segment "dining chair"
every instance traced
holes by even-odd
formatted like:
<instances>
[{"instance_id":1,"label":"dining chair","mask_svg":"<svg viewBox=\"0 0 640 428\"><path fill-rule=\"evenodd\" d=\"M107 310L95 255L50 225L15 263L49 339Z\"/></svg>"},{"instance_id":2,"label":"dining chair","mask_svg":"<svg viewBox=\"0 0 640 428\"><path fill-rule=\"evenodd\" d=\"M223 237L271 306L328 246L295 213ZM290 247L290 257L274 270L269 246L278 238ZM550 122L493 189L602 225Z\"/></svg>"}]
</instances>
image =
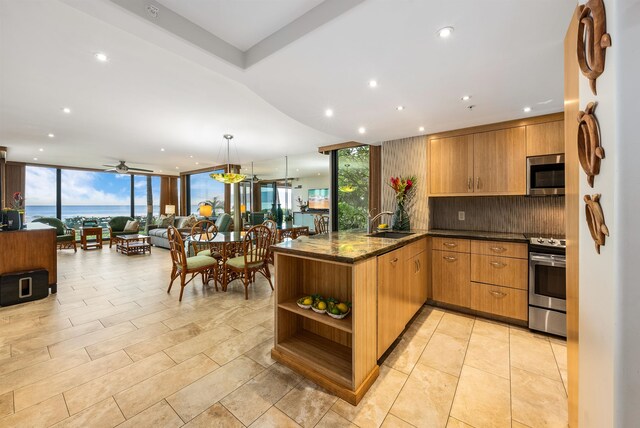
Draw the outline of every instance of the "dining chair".
<instances>
[{"instance_id":1,"label":"dining chair","mask_svg":"<svg viewBox=\"0 0 640 428\"><path fill-rule=\"evenodd\" d=\"M265 220L263 223L264 226L268 227L271 233L271 245L277 244L278 240L278 234L277 225L275 221L271 220ZM272 264L273 266L274 262L273 258L273 254L270 250L268 258L268 263Z\"/></svg>"},{"instance_id":2,"label":"dining chair","mask_svg":"<svg viewBox=\"0 0 640 428\"><path fill-rule=\"evenodd\" d=\"M180 276L180 283L181 287L179 301L182 300L184 288L190 282L200 273L204 285L212 278L214 279L215 289L218 290L217 277L218 261L210 256L199 255L188 257L185 251L184 241L176 228L170 225L167 232L170 245L170 249L172 262L171 281L167 291L169 293L175 280ZM187 281L186 278L190 273L191 276Z\"/></svg>"},{"instance_id":3,"label":"dining chair","mask_svg":"<svg viewBox=\"0 0 640 428\"><path fill-rule=\"evenodd\" d=\"M200 220L193 225L190 232L190 236L192 237L198 236L200 240L192 240L192 246L194 255L209 256L213 257L219 260L223 257L212 248L211 244L207 244L209 248L205 248L206 242L197 242L200 241L212 241L218 233L218 230L214 222L210 220Z\"/></svg>"},{"instance_id":4,"label":"dining chair","mask_svg":"<svg viewBox=\"0 0 640 428\"><path fill-rule=\"evenodd\" d=\"M264 225L256 225L247 231L243 243L243 255L228 259L225 263L225 268L233 271L238 274L244 285L245 289L245 299L248 300L248 287L254 280L256 273L260 273L267 279L272 290L274 289L271 279L268 262L269 255L271 251L270 247L272 240L272 234L268 227Z\"/></svg>"},{"instance_id":5,"label":"dining chair","mask_svg":"<svg viewBox=\"0 0 640 428\"><path fill-rule=\"evenodd\" d=\"M329 219L327 216L319 215L315 215L314 218L315 233L318 234L324 234L329 233Z\"/></svg>"}]
</instances>

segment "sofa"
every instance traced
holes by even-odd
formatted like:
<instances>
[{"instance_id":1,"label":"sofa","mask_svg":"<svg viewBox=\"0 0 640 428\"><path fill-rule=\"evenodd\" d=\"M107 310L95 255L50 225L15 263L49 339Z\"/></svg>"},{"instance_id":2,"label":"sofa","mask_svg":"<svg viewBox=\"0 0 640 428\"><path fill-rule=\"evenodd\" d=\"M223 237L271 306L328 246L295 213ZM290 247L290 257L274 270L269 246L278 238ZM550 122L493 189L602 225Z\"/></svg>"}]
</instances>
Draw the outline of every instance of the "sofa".
<instances>
[{"instance_id":1,"label":"sofa","mask_svg":"<svg viewBox=\"0 0 640 428\"><path fill-rule=\"evenodd\" d=\"M170 246L167 233L168 227L160 227L156 225L150 225L148 228L148 234L150 237L150 243L155 246L170 249ZM225 213L217 217L216 224L218 231L223 232L231 230L232 220L231 216L229 214ZM188 224L190 216L176 216L173 225L181 234L190 233L191 231L191 226L185 227L185 224Z\"/></svg>"}]
</instances>

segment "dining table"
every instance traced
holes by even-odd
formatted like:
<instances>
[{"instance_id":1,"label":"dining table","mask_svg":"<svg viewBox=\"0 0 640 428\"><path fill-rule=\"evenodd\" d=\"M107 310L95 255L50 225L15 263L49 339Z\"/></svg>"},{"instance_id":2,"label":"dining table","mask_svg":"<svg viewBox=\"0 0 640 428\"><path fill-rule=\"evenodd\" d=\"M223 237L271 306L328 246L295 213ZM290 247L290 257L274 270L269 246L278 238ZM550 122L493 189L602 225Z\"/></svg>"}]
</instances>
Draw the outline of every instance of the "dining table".
<instances>
[{"instance_id":1,"label":"dining table","mask_svg":"<svg viewBox=\"0 0 640 428\"><path fill-rule=\"evenodd\" d=\"M192 256L196 254L196 248L201 249L210 249L212 253L218 253L220 256L221 269L218 269L218 275L217 279L222 285L222 290L226 292L228 283L239 277L239 273L232 271L234 270L227 269L226 264L227 260L244 254L244 239L247 231L230 231L228 232L218 232L212 236L208 234L194 234L189 236L185 239L188 243L188 255Z\"/></svg>"}]
</instances>

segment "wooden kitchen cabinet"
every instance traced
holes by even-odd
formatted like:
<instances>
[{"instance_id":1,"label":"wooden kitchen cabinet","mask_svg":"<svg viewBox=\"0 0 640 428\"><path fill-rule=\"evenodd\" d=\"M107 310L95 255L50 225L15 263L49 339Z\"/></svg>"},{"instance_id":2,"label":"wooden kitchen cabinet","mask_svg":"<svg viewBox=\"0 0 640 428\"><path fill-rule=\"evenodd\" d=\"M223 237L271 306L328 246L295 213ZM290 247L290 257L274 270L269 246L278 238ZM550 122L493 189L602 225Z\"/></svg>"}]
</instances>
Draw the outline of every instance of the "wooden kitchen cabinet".
<instances>
[{"instance_id":1,"label":"wooden kitchen cabinet","mask_svg":"<svg viewBox=\"0 0 640 428\"><path fill-rule=\"evenodd\" d=\"M471 281L515 288L520 289L527 289L528 285L527 279L528 269L528 260L522 259L474 254L471 254Z\"/></svg>"},{"instance_id":2,"label":"wooden kitchen cabinet","mask_svg":"<svg viewBox=\"0 0 640 428\"><path fill-rule=\"evenodd\" d=\"M402 316L405 296L404 287L405 282L404 278L405 262L403 255L403 249L401 248L382 255L377 257L378 280L377 307L378 305L377 352L377 357L380 358L389 347L393 343L403 330L405 325L402 321Z\"/></svg>"},{"instance_id":3,"label":"wooden kitchen cabinet","mask_svg":"<svg viewBox=\"0 0 640 428\"><path fill-rule=\"evenodd\" d=\"M524 195L526 191L526 149L525 126L475 134L474 135L474 160L473 167L475 179L474 188L474 193L483 194L509 194Z\"/></svg>"},{"instance_id":4,"label":"wooden kitchen cabinet","mask_svg":"<svg viewBox=\"0 0 640 428\"><path fill-rule=\"evenodd\" d=\"M407 246L405 250L405 275L404 280L405 286L403 287L405 291L404 298L404 313L402 317L406 324L427 300L427 263L426 242L422 241L419 246Z\"/></svg>"},{"instance_id":5,"label":"wooden kitchen cabinet","mask_svg":"<svg viewBox=\"0 0 640 428\"><path fill-rule=\"evenodd\" d=\"M463 136L429 140L429 193L436 195L473 193L474 146L473 135L465 135Z\"/></svg>"},{"instance_id":6,"label":"wooden kitchen cabinet","mask_svg":"<svg viewBox=\"0 0 640 428\"><path fill-rule=\"evenodd\" d=\"M564 153L564 120L556 121L526 126L526 139L527 157L556 154Z\"/></svg>"},{"instance_id":7,"label":"wooden kitchen cabinet","mask_svg":"<svg viewBox=\"0 0 640 428\"><path fill-rule=\"evenodd\" d=\"M492 285L472 282L470 286L470 308L485 313L526 321L528 318L528 296L527 291Z\"/></svg>"},{"instance_id":8,"label":"wooden kitchen cabinet","mask_svg":"<svg viewBox=\"0 0 640 428\"><path fill-rule=\"evenodd\" d=\"M436 250L432 250L432 278L433 300L462 307L469 307L470 299L469 289L470 283L470 254L466 253L449 252Z\"/></svg>"}]
</instances>

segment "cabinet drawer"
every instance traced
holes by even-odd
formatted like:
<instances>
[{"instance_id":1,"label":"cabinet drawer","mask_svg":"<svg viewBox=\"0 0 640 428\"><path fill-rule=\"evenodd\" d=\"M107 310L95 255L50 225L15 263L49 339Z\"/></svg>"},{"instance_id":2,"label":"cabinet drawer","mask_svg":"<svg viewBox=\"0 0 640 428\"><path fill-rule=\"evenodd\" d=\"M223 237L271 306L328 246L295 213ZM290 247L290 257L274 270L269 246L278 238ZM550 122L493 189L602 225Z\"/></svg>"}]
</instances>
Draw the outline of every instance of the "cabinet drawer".
<instances>
[{"instance_id":1,"label":"cabinet drawer","mask_svg":"<svg viewBox=\"0 0 640 428\"><path fill-rule=\"evenodd\" d=\"M471 241L471 253L475 254L508 257L526 259L528 258L528 248L527 244L521 243L514 243L495 241Z\"/></svg>"},{"instance_id":2,"label":"cabinet drawer","mask_svg":"<svg viewBox=\"0 0 640 428\"><path fill-rule=\"evenodd\" d=\"M426 250L426 238L424 238L409 244L404 247L403 246L404 256L406 260L410 259L416 256L422 252Z\"/></svg>"},{"instance_id":3,"label":"cabinet drawer","mask_svg":"<svg viewBox=\"0 0 640 428\"><path fill-rule=\"evenodd\" d=\"M470 293L471 309L492 314L525 321L528 319L527 295L527 291L491 285L472 282L470 286Z\"/></svg>"},{"instance_id":4,"label":"cabinet drawer","mask_svg":"<svg viewBox=\"0 0 640 428\"><path fill-rule=\"evenodd\" d=\"M528 262L524 259L520 259L472 254L471 257L471 281L527 290L527 284Z\"/></svg>"},{"instance_id":5,"label":"cabinet drawer","mask_svg":"<svg viewBox=\"0 0 640 428\"><path fill-rule=\"evenodd\" d=\"M432 253L432 277L433 299L437 301L451 304L463 307L469 307L469 271L470 255L465 253L447 252L434 250Z\"/></svg>"},{"instance_id":6,"label":"cabinet drawer","mask_svg":"<svg viewBox=\"0 0 640 428\"><path fill-rule=\"evenodd\" d=\"M470 252L470 241L466 239L446 238L433 238L432 243L432 249L436 250L457 252L468 253Z\"/></svg>"}]
</instances>

